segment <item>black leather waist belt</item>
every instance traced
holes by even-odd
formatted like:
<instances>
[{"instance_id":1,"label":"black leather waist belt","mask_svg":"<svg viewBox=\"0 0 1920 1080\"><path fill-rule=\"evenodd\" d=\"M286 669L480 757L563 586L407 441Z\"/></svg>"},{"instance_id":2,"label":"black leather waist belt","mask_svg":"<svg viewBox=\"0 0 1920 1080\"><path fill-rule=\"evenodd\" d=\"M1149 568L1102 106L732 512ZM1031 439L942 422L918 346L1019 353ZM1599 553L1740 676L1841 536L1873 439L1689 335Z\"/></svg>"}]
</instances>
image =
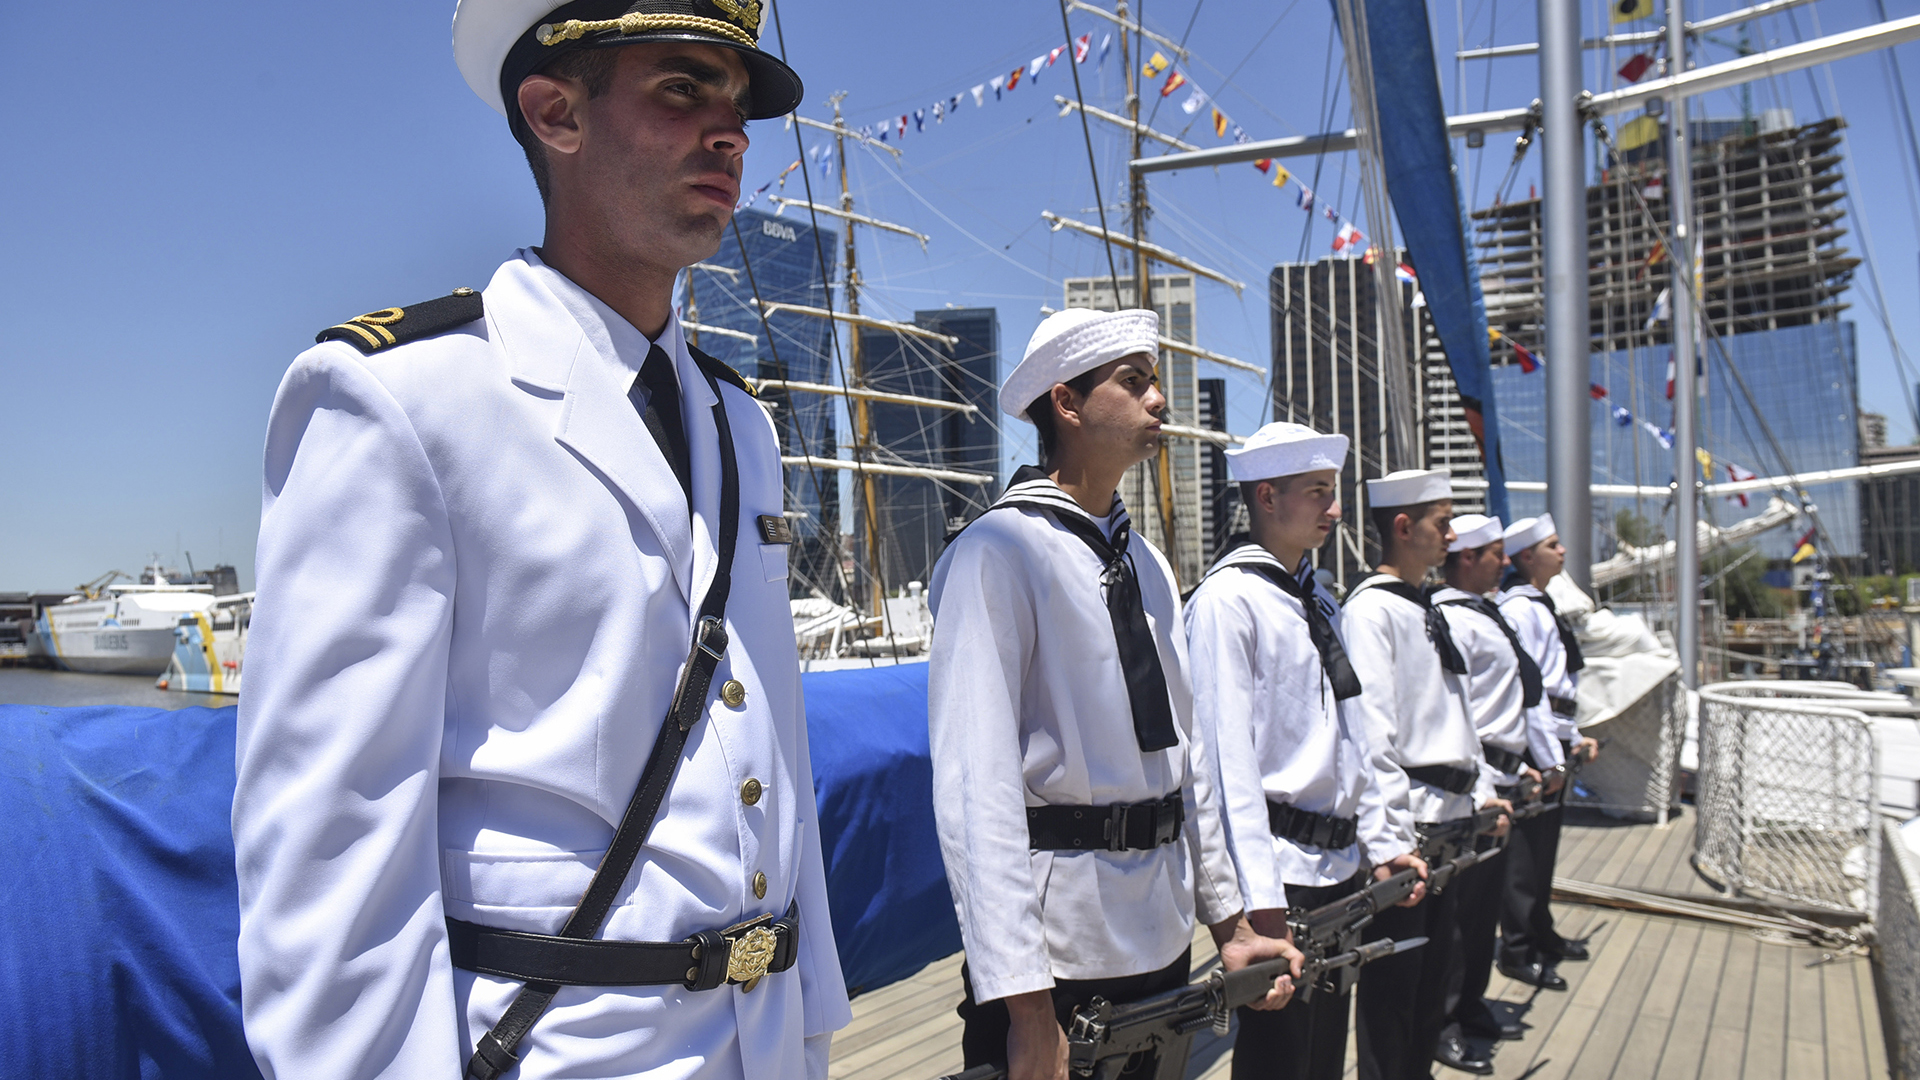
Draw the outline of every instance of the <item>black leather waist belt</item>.
<instances>
[{"instance_id":1,"label":"black leather waist belt","mask_svg":"<svg viewBox=\"0 0 1920 1080\"><path fill-rule=\"evenodd\" d=\"M778 921L770 913L723 931L702 931L681 942L643 942L569 938L497 929L447 918L451 963L461 969L531 983L586 986L631 986L681 984L692 990L711 990L723 984L742 984L748 992L766 975L791 969L797 958L798 906L796 901Z\"/></svg>"},{"instance_id":2,"label":"black leather waist belt","mask_svg":"<svg viewBox=\"0 0 1920 1080\"><path fill-rule=\"evenodd\" d=\"M1549 695L1548 700L1552 713L1556 716L1564 718L1573 718L1577 713L1577 699Z\"/></svg>"},{"instance_id":3,"label":"black leather waist belt","mask_svg":"<svg viewBox=\"0 0 1920 1080\"><path fill-rule=\"evenodd\" d=\"M1081 806L1051 805L1027 808L1031 850L1150 850L1177 840L1186 817L1182 795L1177 792L1163 798L1141 803Z\"/></svg>"},{"instance_id":4,"label":"black leather waist belt","mask_svg":"<svg viewBox=\"0 0 1920 1080\"><path fill-rule=\"evenodd\" d=\"M1268 799L1270 829L1273 835L1304 845L1333 850L1344 849L1357 840L1357 819L1350 817L1336 817L1302 809Z\"/></svg>"},{"instance_id":5,"label":"black leather waist belt","mask_svg":"<svg viewBox=\"0 0 1920 1080\"><path fill-rule=\"evenodd\" d=\"M1474 789L1478 774L1473 770L1441 765L1431 765L1406 768L1405 773L1412 780L1445 790L1453 794L1470 794Z\"/></svg>"},{"instance_id":6,"label":"black leather waist belt","mask_svg":"<svg viewBox=\"0 0 1920 1080\"><path fill-rule=\"evenodd\" d=\"M1503 773L1517 775L1528 766L1528 758L1522 753L1518 753L1488 744L1483 743L1482 748L1486 761L1496 769Z\"/></svg>"}]
</instances>

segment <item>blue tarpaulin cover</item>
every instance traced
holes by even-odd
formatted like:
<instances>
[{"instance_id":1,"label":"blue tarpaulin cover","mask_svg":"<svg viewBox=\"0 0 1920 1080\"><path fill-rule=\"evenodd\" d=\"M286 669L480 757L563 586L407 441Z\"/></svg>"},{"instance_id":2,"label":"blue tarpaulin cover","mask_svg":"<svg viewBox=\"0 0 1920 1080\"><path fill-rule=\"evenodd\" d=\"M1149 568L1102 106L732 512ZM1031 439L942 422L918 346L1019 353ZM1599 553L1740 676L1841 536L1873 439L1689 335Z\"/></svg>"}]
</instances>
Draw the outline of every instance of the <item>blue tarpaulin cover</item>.
<instances>
[{"instance_id":1,"label":"blue tarpaulin cover","mask_svg":"<svg viewBox=\"0 0 1920 1080\"><path fill-rule=\"evenodd\" d=\"M258 1080L241 1028L236 940L239 914L229 817L234 781L234 709L52 708L0 704L0 818L15 830L5 874L6 918L0 937L0 1014L15 1017L7 1052L7 1074L29 1077ZM805 675L808 723L835 932L849 988L870 990L894 981L961 948L933 825L926 717L926 664Z\"/></svg>"}]
</instances>

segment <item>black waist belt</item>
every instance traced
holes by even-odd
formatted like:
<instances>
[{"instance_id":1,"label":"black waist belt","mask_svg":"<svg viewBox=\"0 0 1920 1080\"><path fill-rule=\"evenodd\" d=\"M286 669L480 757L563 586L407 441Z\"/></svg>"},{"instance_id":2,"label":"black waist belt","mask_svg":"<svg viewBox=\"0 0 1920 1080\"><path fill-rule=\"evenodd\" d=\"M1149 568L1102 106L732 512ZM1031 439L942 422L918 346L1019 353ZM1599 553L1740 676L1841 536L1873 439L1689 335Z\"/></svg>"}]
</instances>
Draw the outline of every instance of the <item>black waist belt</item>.
<instances>
[{"instance_id":1,"label":"black waist belt","mask_svg":"<svg viewBox=\"0 0 1920 1080\"><path fill-rule=\"evenodd\" d=\"M1177 840L1186 817L1182 795L1177 792L1163 798L1141 803L1081 806L1050 805L1027 808L1031 850L1150 850Z\"/></svg>"},{"instance_id":2,"label":"black waist belt","mask_svg":"<svg viewBox=\"0 0 1920 1080\"><path fill-rule=\"evenodd\" d=\"M1528 759L1524 753L1518 753L1488 744L1483 743L1482 748L1486 761L1496 769L1503 773L1517 775L1521 773L1524 768L1529 767Z\"/></svg>"},{"instance_id":3,"label":"black waist belt","mask_svg":"<svg viewBox=\"0 0 1920 1080\"><path fill-rule=\"evenodd\" d=\"M1577 699L1550 695L1548 699L1551 711L1556 716L1564 718L1573 718L1577 713Z\"/></svg>"},{"instance_id":4,"label":"black waist belt","mask_svg":"<svg viewBox=\"0 0 1920 1080\"><path fill-rule=\"evenodd\" d=\"M1304 845L1332 850L1345 849L1357 840L1357 820L1352 817L1337 817L1301 809L1288 804L1268 800L1270 827L1273 835Z\"/></svg>"},{"instance_id":5,"label":"black waist belt","mask_svg":"<svg viewBox=\"0 0 1920 1080\"><path fill-rule=\"evenodd\" d=\"M797 958L798 906L796 901L780 920L768 914L723 931L702 931L681 942L644 942L570 938L496 929L450 918L446 920L453 967L522 982L585 986L631 986L681 984L694 991L714 989L723 984L747 984L749 989L765 975L791 969Z\"/></svg>"},{"instance_id":6,"label":"black waist belt","mask_svg":"<svg viewBox=\"0 0 1920 1080\"><path fill-rule=\"evenodd\" d=\"M1430 765L1404 769L1406 774L1412 780L1445 790L1456 795L1470 794L1474 789L1478 776L1474 770L1441 765Z\"/></svg>"}]
</instances>

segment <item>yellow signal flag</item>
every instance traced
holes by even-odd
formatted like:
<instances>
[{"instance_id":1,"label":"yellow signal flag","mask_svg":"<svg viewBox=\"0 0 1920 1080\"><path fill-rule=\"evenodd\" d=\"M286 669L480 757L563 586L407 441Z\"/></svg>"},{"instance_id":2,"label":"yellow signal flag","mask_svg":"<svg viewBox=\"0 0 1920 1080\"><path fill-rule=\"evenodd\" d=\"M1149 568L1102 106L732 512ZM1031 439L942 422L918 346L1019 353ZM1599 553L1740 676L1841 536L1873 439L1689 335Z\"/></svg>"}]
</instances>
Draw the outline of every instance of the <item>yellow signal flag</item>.
<instances>
[{"instance_id":1,"label":"yellow signal flag","mask_svg":"<svg viewBox=\"0 0 1920 1080\"><path fill-rule=\"evenodd\" d=\"M1628 22L1650 17L1654 14L1653 0L1610 0L1611 20L1614 23Z\"/></svg>"},{"instance_id":2,"label":"yellow signal flag","mask_svg":"<svg viewBox=\"0 0 1920 1080\"><path fill-rule=\"evenodd\" d=\"M1634 150L1651 143L1660 137L1661 127L1658 120L1653 117L1643 115L1622 126L1616 137L1616 144L1622 152Z\"/></svg>"},{"instance_id":3,"label":"yellow signal flag","mask_svg":"<svg viewBox=\"0 0 1920 1080\"><path fill-rule=\"evenodd\" d=\"M1157 78L1170 64L1170 60L1157 50L1143 66L1143 77L1149 79Z\"/></svg>"},{"instance_id":4,"label":"yellow signal flag","mask_svg":"<svg viewBox=\"0 0 1920 1080\"><path fill-rule=\"evenodd\" d=\"M1217 108L1213 108L1210 113L1216 137L1225 137L1228 125L1228 118Z\"/></svg>"},{"instance_id":5,"label":"yellow signal flag","mask_svg":"<svg viewBox=\"0 0 1920 1080\"><path fill-rule=\"evenodd\" d=\"M1696 447L1696 459L1701 469L1704 482L1711 482L1713 478L1713 459L1711 453L1704 448Z\"/></svg>"},{"instance_id":6,"label":"yellow signal flag","mask_svg":"<svg viewBox=\"0 0 1920 1080\"><path fill-rule=\"evenodd\" d=\"M1283 166L1275 165L1275 174L1272 183L1277 188L1284 188L1290 177L1290 172Z\"/></svg>"},{"instance_id":7,"label":"yellow signal flag","mask_svg":"<svg viewBox=\"0 0 1920 1080\"><path fill-rule=\"evenodd\" d=\"M1814 556L1817 552L1814 546L1810 541L1801 544L1791 558L1790 562L1796 564Z\"/></svg>"}]
</instances>

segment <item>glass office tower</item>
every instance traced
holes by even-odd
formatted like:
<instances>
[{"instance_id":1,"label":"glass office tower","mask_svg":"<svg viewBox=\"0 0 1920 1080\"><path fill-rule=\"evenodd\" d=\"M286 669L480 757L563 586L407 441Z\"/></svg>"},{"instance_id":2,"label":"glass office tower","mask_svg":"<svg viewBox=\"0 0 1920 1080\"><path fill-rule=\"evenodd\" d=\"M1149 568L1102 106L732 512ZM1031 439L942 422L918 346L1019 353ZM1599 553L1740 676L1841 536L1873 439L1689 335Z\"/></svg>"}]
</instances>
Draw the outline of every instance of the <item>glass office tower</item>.
<instances>
[{"instance_id":1,"label":"glass office tower","mask_svg":"<svg viewBox=\"0 0 1920 1080\"><path fill-rule=\"evenodd\" d=\"M821 268L832 269L839 239L833 230L822 228L817 235L803 214L785 217L749 209L735 214L736 231L728 230L717 255L687 272L681 301L686 322L716 329L688 331L700 348L748 377L834 384L834 337L843 330L823 318L793 313L774 313L766 320L773 334L770 342L752 298L822 308L827 305L827 280ZM843 601L839 562L840 473L789 465L786 471L786 508L795 541L790 557L790 581L794 597L819 594ZM783 457L835 457L839 399L824 395L768 392L761 399L771 407Z\"/></svg>"}]
</instances>

